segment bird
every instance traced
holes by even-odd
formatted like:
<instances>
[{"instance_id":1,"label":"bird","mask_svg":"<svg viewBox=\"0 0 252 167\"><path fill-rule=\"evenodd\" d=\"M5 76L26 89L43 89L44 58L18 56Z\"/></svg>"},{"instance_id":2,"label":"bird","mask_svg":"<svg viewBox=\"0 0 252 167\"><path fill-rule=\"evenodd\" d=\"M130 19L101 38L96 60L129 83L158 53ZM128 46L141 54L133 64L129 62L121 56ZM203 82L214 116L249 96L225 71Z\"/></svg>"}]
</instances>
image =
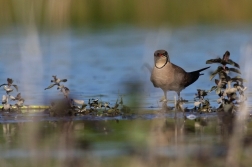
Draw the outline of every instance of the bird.
<instances>
[{"instance_id":1,"label":"bird","mask_svg":"<svg viewBox=\"0 0 252 167\"><path fill-rule=\"evenodd\" d=\"M52 76L53 78L54 79L50 81L53 83L43 90L49 89L55 86L55 85L60 86L60 82L67 82L67 79L60 79L56 77L58 76L54 75Z\"/></svg>"},{"instance_id":2,"label":"bird","mask_svg":"<svg viewBox=\"0 0 252 167\"><path fill-rule=\"evenodd\" d=\"M195 71L191 72L187 72L183 69L175 64L171 63L168 53L166 50L156 50L154 53L154 67L153 67L150 79L154 86L155 87L160 88L163 90L166 101L167 101L167 91L175 91L178 95L179 99L180 97L180 92L188 86L195 82L199 77L200 75L204 75L199 72L206 70L211 66Z\"/></svg>"},{"instance_id":3,"label":"bird","mask_svg":"<svg viewBox=\"0 0 252 167\"><path fill-rule=\"evenodd\" d=\"M18 86L12 83L14 82L13 79L9 78L7 78L7 83L0 85L0 87L3 86L4 86L4 89L8 95L10 91L11 92L14 90L10 87L13 86L16 90L17 92L18 90Z\"/></svg>"},{"instance_id":4,"label":"bird","mask_svg":"<svg viewBox=\"0 0 252 167\"><path fill-rule=\"evenodd\" d=\"M61 85L57 87L57 89L61 89L60 90L67 99L70 92L69 88L68 88L63 85Z\"/></svg>"}]
</instances>

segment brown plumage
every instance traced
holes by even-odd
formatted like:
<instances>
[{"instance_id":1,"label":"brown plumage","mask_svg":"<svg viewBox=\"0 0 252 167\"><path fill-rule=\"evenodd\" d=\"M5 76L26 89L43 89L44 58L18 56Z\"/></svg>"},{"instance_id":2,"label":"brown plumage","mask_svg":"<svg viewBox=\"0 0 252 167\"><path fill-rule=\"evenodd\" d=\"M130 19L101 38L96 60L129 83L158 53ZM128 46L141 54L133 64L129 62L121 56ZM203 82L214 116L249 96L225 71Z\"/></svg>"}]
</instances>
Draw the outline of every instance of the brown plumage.
<instances>
[{"instance_id":1,"label":"brown plumage","mask_svg":"<svg viewBox=\"0 0 252 167\"><path fill-rule=\"evenodd\" d=\"M150 79L154 86L162 89L164 93L166 99L167 101L167 91L176 91L180 99L180 92L185 88L195 82L199 77L201 75L200 72L210 67L208 67L195 71L191 72L187 72L183 69L180 67L176 65L171 63L167 51L163 50L156 50L154 54L154 67L152 70L151 77Z\"/></svg>"}]
</instances>

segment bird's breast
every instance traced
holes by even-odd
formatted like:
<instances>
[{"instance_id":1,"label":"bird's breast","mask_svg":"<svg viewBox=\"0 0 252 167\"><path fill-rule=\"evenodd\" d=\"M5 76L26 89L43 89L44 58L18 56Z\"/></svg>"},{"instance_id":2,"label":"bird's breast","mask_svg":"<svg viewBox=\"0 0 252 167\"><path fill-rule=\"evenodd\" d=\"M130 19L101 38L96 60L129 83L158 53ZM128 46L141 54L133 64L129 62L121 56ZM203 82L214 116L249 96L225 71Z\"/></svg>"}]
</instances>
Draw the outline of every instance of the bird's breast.
<instances>
[{"instance_id":1,"label":"bird's breast","mask_svg":"<svg viewBox=\"0 0 252 167\"><path fill-rule=\"evenodd\" d=\"M173 82L175 77L174 76L174 69L170 68L168 67L170 66L166 66L160 69L154 67L151 75L151 80L153 84L155 87L159 87L163 89L163 88L168 87L169 87L169 85Z\"/></svg>"}]
</instances>

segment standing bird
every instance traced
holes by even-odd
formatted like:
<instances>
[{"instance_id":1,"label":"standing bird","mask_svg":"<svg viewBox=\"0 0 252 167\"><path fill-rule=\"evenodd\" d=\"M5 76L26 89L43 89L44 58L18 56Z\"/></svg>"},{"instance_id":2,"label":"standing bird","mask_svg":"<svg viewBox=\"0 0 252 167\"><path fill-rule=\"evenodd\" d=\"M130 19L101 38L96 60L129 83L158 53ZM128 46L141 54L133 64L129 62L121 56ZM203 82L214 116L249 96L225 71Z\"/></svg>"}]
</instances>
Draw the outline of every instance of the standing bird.
<instances>
[{"instance_id":1,"label":"standing bird","mask_svg":"<svg viewBox=\"0 0 252 167\"><path fill-rule=\"evenodd\" d=\"M154 67L152 71L150 79L154 86L154 87L161 88L164 93L166 101L167 99L167 91L175 91L178 95L179 99L180 97L180 92L188 86L195 82L199 77L201 75L200 72L209 68L209 67L204 68L196 71L190 72L186 72L185 70L178 66L170 62L170 59L167 51L163 50L156 50L154 54Z\"/></svg>"}]
</instances>

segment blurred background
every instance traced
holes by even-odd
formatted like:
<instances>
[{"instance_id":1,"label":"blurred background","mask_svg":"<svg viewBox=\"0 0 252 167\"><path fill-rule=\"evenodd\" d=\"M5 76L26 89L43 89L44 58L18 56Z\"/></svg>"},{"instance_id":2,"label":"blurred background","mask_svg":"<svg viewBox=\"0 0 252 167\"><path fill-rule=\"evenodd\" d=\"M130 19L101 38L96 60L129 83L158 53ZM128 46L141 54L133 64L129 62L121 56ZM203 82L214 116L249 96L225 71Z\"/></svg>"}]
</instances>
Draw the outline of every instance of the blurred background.
<instances>
[{"instance_id":1,"label":"blurred background","mask_svg":"<svg viewBox=\"0 0 252 167\"><path fill-rule=\"evenodd\" d=\"M43 89L51 84L52 74L61 79L69 79L64 85L70 89L70 97L83 100L87 102L89 98L99 98L113 104L120 95L125 99L125 103L130 102L136 107L147 108L160 106L159 100L163 95L162 89L155 89L149 79L150 75L149 71L143 67L144 62L153 65L153 52L158 49L167 49L172 62L182 67L187 71L193 71L208 66L204 63L209 59L220 57L228 50L232 53L230 58L240 64L243 77L247 78L248 93L251 97L250 74L250 69L252 49L252 1L244 0L237 1L233 0L191 0L187 1L173 0L71 0L0 0L0 84L7 83L6 78L12 78L18 86L26 105L48 105L52 99L64 99L63 95L54 87L48 90ZM108 120L102 117L100 121L91 120L84 120L74 121L70 118L62 118L44 121L38 121L39 114L28 115L0 116L0 166L122 166L235 166L251 166L251 121L241 127L242 138L229 140L232 136L233 119L224 121L211 115L206 117L201 116L196 120L175 119L154 115L145 120L141 117L136 120ZM210 69L205 71L198 81L181 92L181 96L191 102L185 105L192 107L194 95L199 88L209 90L215 83L209 80L209 75L218 65L211 65ZM207 97L212 105L216 104L217 96L214 92ZM175 92L168 92L168 99L173 100ZM15 89L10 95L17 95ZM251 101L249 97L247 102L251 107ZM5 94L5 90L1 89L0 93ZM228 146L237 146L233 150ZM236 155L229 154L229 149ZM19 121L26 117L25 121Z\"/></svg>"}]
</instances>

